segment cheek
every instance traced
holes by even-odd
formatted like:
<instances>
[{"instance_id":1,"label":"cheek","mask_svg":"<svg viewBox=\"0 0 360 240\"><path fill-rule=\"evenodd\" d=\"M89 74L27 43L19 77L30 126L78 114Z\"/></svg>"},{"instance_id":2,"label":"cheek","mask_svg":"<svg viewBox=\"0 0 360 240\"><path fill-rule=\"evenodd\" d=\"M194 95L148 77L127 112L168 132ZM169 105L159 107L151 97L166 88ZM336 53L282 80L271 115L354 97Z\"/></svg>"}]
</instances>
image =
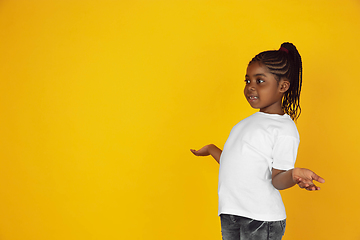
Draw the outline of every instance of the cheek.
<instances>
[{"instance_id":1,"label":"cheek","mask_svg":"<svg viewBox=\"0 0 360 240\"><path fill-rule=\"evenodd\" d=\"M243 92L244 96L246 96L247 90L247 86L245 85Z\"/></svg>"},{"instance_id":2,"label":"cheek","mask_svg":"<svg viewBox=\"0 0 360 240\"><path fill-rule=\"evenodd\" d=\"M269 86L263 86L262 88L258 88L258 92L260 92L265 95L270 95L268 96L275 95L277 92L277 87L272 85L267 85Z\"/></svg>"}]
</instances>

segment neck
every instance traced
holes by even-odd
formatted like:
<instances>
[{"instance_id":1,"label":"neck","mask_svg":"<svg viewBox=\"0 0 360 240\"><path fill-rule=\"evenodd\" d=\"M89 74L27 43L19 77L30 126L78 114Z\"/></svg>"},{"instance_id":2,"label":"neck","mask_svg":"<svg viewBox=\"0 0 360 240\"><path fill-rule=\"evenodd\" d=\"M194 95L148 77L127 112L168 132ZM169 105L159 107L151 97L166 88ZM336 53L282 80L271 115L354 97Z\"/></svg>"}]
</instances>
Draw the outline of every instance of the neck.
<instances>
[{"instance_id":1,"label":"neck","mask_svg":"<svg viewBox=\"0 0 360 240\"><path fill-rule=\"evenodd\" d=\"M260 110L260 112L266 113L269 114L273 114L284 115L285 113L285 112L281 110L282 111L274 111L276 112L272 111L264 111Z\"/></svg>"},{"instance_id":2,"label":"neck","mask_svg":"<svg viewBox=\"0 0 360 240\"><path fill-rule=\"evenodd\" d=\"M263 108L260 108L260 112L271 114L273 114L284 115L285 113L282 108L281 99L279 101L274 104L268 106Z\"/></svg>"}]
</instances>

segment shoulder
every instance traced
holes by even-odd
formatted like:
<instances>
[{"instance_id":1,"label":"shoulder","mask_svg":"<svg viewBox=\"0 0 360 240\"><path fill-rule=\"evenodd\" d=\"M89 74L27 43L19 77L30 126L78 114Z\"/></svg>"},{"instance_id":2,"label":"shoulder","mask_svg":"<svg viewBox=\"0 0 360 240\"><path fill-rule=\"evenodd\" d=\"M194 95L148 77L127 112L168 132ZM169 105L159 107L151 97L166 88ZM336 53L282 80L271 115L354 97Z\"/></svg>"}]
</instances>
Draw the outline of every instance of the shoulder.
<instances>
[{"instance_id":1,"label":"shoulder","mask_svg":"<svg viewBox=\"0 0 360 240\"><path fill-rule=\"evenodd\" d=\"M285 114L286 115L268 114L257 114L259 121L261 121L268 130L274 134L279 137L282 136L287 136L292 137L299 138L299 135L295 122L291 119L289 115Z\"/></svg>"},{"instance_id":2,"label":"shoulder","mask_svg":"<svg viewBox=\"0 0 360 240\"><path fill-rule=\"evenodd\" d=\"M288 135L292 136L296 138L299 138L299 133L295 123L289 116L288 118L284 119L284 121L282 123L282 128L281 135L285 135L288 136Z\"/></svg>"}]
</instances>

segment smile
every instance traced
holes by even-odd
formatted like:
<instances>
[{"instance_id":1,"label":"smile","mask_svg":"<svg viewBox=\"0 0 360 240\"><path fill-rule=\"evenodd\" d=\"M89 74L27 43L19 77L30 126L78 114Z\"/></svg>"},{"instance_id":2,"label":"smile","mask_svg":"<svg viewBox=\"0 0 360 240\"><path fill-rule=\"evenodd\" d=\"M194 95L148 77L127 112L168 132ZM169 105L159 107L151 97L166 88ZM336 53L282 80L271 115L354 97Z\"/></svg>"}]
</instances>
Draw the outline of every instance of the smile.
<instances>
[{"instance_id":1,"label":"smile","mask_svg":"<svg viewBox=\"0 0 360 240\"><path fill-rule=\"evenodd\" d=\"M249 96L248 99L251 100L257 100L259 98L256 96Z\"/></svg>"}]
</instances>

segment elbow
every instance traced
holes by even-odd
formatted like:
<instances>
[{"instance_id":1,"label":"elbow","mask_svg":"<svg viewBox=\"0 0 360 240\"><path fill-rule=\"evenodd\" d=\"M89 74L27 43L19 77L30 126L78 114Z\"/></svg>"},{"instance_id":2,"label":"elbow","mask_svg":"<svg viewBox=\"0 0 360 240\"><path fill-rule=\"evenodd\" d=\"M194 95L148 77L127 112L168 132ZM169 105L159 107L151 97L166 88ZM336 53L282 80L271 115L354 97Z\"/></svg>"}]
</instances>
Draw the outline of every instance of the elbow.
<instances>
[{"instance_id":1,"label":"elbow","mask_svg":"<svg viewBox=\"0 0 360 240\"><path fill-rule=\"evenodd\" d=\"M288 171L275 169L273 167L272 172L272 185L273 185L275 189L279 190L283 190L289 188L286 185L286 172Z\"/></svg>"},{"instance_id":2,"label":"elbow","mask_svg":"<svg viewBox=\"0 0 360 240\"><path fill-rule=\"evenodd\" d=\"M276 182L276 178L275 180L273 177L272 181L272 185L273 185L275 189L279 190L283 190L287 189L287 187L283 185L281 181L277 181ZM280 179L277 179L278 180Z\"/></svg>"},{"instance_id":3,"label":"elbow","mask_svg":"<svg viewBox=\"0 0 360 240\"><path fill-rule=\"evenodd\" d=\"M283 188L282 188L275 183L273 182L275 181L272 181L272 185L273 185L275 189L279 190L283 190Z\"/></svg>"},{"instance_id":4,"label":"elbow","mask_svg":"<svg viewBox=\"0 0 360 240\"><path fill-rule=\"evenodd\" d=\"M282 187L278 187L273 184L274 188L280 191L280 190L284 190L288 188Z\"/></svg>"}]
</instances>

